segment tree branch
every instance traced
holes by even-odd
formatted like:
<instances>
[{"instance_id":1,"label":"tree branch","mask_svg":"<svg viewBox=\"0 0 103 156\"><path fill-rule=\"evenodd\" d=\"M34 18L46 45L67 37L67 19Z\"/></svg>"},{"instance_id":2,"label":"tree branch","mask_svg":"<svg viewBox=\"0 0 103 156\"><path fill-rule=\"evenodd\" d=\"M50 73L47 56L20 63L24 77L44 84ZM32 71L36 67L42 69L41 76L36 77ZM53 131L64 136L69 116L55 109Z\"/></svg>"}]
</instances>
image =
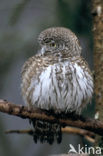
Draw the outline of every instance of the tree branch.
<instances>
[{"instance_id":1,"label":"tree branch","mask_svg":"<svg viewBox=\"0 0 103 156\"><path fill-rule=\"evenodd\" d=\"M82 136L87 140L92 143L95 143L95 139L93 138L95 138L95 134L94 133L87 130L79 129L81 128L76 128L68 126L68 127L63 128L61 129L63 133L67 133L68 134L72 133L73 134L77 134Z\"/></svg>"},{"instance_id":2,"label":"tree branch","mask_svg":"<svg viewBox=\"0 0 103 156\"><path fill-rule=\"evenodd\" d=\"M71 127L67 126L69 127L61 128L62 133L67 133L68 134L72 133L73 134L77 134L82 136L87 140L92 143L96 142L95 141L94 137L95 139L95 134L92 132L78 128ZM34 129L24 129L22 130L9 130L5 131L6 134L10 134L14 133L19 134L24 134L33 135L34 133Z\"/></svg>"},{"instance_id":3,"label":"tree branch","mask_svg":"<svg viewBox=\"0 0 103 156\"><path fill-rule=\"evenodd\" d=\"M62 127L69 126L71 126L81 128L87 130L88 130L97 134L101 136L103 136L103 122L102 122L98 120L86 118L83 117L75 114L76 113L69 113L65 115L63 113L61 114L56 114L52 112L36 108L31 110L29 110L26 106L18 105L13 104L4 100L0 100L0 111L4 113L11 114L9 115L14 115L20 117L24 119L39 119L44 121L44 120L46 121L59 123Z\"/></svg>"},{"instance_id":4,"label":"tree branch","mask_svg":"<svg viewBox=\"0 0 103 156\"><path fill-rule=\"evenodd\" d=\"M103 84L102 86L103 82L103 0L93 0L91 1L92 3L92 7L93 23L93 42L94 42L93 46L94 58L94 67L95 75L94 80L95 88L94 86L95 99L96 107L96 111L98 114L98 116L99 120L103 121L103 108L102 110L103 106ZM101 146L103 141L102 142L102 138L99 136L96 137L96 142L95 146Z\"/></svg>"}]
</instances>

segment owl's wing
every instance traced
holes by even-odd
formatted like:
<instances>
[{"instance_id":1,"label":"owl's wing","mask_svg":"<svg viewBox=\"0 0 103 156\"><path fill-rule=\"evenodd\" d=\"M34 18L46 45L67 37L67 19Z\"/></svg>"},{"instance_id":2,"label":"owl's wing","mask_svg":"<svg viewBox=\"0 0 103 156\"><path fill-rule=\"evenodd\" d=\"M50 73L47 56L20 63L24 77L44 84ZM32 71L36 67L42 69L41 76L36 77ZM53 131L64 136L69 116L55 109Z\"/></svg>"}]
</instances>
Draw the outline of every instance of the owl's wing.
<instances>
[{"instance_id":1,"label":"owl's wing","mask_svg":"<svg viewBox=\"0 0 103 156\"><path fill-rule=\"evenodd\" d=\"M43 71L44 70L48 67L49 64L51 64L51 62L49 58L47 57L45 57L41 55L36 55L32 57L27 60L24 64L22 68L22 80L21 87L22 95L25 101L25 103L26 103L31 107L32 105L31 98L28 97L30 97L29 94L31 94L32 90L30 91L29 91L30 89L31 81L35 79L36 81L34 82L39 81L39 76ZM35 86L33 84L33 90Z\"/></svg>"},{"instance_id":2,"label":"owl's wing","mask_svg":"<svg viewBox=\"0 0 103 156\"><path fill-rule=\"evenodd\" d=\"M32 67L33 67L33 71L35 71L35 75L37 70L38 72L38 68L40 72L41 70L42 69L43 69L47 67L49 66L47 65L51 65L55 63L56 61L56 60L55 56L53 60L53 56L48 56L50 57L46 56L45 57L40 55L41 54L36 54L36 55L29 58L24 64L21 71L22 77L23 77L28 70Z\"/></svg>"},{"instance_id":3,"label":"owl's wing","mask_svg":"<svg viewBox=\"0 0 103 156\"><path fill-rule=\"evenodd\" d=\"M31 57L24 63L24 64L21 71L22 77L31 65L34 60L35 62L35 56Z\"/></svg>"}]
</instances>

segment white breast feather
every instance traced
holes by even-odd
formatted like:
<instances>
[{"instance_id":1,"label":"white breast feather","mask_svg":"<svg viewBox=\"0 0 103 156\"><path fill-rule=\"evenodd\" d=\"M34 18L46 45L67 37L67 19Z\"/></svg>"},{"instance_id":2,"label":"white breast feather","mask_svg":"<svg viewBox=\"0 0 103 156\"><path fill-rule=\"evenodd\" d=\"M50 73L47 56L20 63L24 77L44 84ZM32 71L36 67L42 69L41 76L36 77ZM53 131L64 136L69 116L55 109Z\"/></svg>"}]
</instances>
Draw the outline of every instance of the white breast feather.
<instances>
[{"instance_id":1,"label":"white breast feather","mask_svg":"<svg viewBox=\"0 0 103 156\"><path fill-rule=\"evenodd\" d=\"M56 65L51 65L44 70L39 77L39 79L35 79L35 78L32 79L30 87L28 88L28 92L29 91L34 88L33 94L31 95L32 105L34 105L36 107L45 108L43 109L48 109L52 108L56 110L69 111L75 111L79 112L82 108L81 106L84 98L85 102L84 106L89 102L92 97L93 89L93 81L91 75L87 72L84 73L83 69L76 63L64 62L66 63L54 64ZM60 91L60 89L58 85L58 81L57 77L56 72L60 72L60 67L62 67L62 73L60 73L61 79L63 79L63 80L62 84L59 80L62 89ZM71 71L67 70L67 69L68 65ZM69 77L70 78L71 78L71 83L70 81ZM69 76L68 78L67 76L68 74ZM72 74L72 75L70 74L71 72Z\"/></svg>"}]
</instances>

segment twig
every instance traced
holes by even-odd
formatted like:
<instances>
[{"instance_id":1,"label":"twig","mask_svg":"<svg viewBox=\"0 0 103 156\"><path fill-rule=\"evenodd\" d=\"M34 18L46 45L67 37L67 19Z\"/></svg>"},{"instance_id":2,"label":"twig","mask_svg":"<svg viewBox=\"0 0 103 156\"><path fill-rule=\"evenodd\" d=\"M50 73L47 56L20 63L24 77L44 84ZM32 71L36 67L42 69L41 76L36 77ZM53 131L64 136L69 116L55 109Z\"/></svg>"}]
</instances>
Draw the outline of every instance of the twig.
<instances>
[{"instance_id":1,"label":"twig","mask_svg":"<svg viewBox=\"0 0 103 156\"><path fill-rule=\"evenodd\" d=\"M63 127L67 126L71 126L81 128L87 130L88 130L97 134L103 136L103 122L102 122L98 120L85 118L81 116L77 115L74 113L69 113L64 116L64 114L58 114L58 115L48 111L36 108L31 110L28 110L28 108L24 106L16 105L6 101L2 100L0 100L0 111L8 114L13 115L26 119L26 118L29 119L35 119L33 118L43 120L50 122L55 122L53 123L58 122Z\"/></svg>"},{"instance_id":2,"label":"twig","mask_svg":"<svg viewBox=\"0 0 103 156\"><path fill-rule=\"evenodd\" d=\"M92 143L96 142L95 141L94 136L95 138L95 134L94 133L83 129L71 127L64 127L66 128L62 128L62 132L65 133L67 133L78 134L82 136L87 140Z\"/></svg>"},{"instance_id":3,"label":"twig","mask_svg":"<svg viewBox=\"0 0 103 156\"><path fill-rule=\"evenodd\" d=\"M27 129L25 130L8 130L4 132L7 134L15 133L20 134L27 134L31 135L35 132L34 131L33 129Z\"/></svg>"},{"instance_id":4,"label":"twig","mask_svg":"<svg viewBox=\"0 0 103 156\"><path fill-rule=\"evenodd\" d=\"M89 131L78 128L70 127L64 127L66 128L62 128L62 132L67 133L71 133L83 135L87 135L91 137L94 137L95 135L95 134Z\"/></svg>"},{"instance_id":5,"label":"twig","mask_svg":"<svg viewBox=\"0 0 103 156\"><path fill-rule=\"evenodd\" d=\"M94 143L96 141L93 139L95 136L95 134L86 130L81 129L72 127L64 127L66 128L62 128L62 132L64 133L71 134L69 133L78 134L82 136L86 138L85 139L89 141L90 142ZM33 129L28 129L24 130L9 130L4 132L7 134L13 133L22 134L26 134L33 135L34 131Z\"/></svg>"}]
</instances>

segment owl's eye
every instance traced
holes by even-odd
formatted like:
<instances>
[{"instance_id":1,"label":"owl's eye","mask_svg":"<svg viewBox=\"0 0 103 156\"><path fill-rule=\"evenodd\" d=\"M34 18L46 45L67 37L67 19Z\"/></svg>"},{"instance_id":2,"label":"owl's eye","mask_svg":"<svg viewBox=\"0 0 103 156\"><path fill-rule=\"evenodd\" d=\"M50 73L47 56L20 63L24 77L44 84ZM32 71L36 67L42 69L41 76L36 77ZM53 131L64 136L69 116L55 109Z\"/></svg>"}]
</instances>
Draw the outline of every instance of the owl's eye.
<instances>
[{"instance_id":1,"label":"owl's eye","mask_svg":"<svg viewBox=\"0 0 103 156\"><path fill-rule=\"evenodd\" d=\"M56 47L56 43L52 42L51 44L50 42L50 47Z\"/></svg>"}]
</instances>

